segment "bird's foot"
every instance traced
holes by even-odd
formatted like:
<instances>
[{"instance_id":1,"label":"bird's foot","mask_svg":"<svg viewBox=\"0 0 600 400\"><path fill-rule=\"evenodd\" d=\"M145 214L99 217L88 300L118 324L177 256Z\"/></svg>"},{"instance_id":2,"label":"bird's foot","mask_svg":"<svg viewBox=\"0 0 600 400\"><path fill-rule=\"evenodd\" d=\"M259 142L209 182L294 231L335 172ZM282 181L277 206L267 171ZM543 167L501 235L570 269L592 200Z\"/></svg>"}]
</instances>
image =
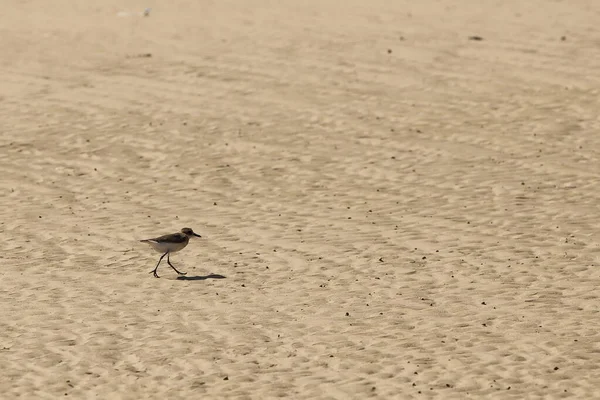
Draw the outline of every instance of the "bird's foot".
<instances>
[{"instance_id":1,"label":"bird's foot","mask_svg":"<svg viewBox=\"0 0 600 400\"><path fill-rule=\"evenodd\" d=\"M187 274L186 272L182 272L178 270L171 264L169 260L167 260L167 261L169 265L177 274L181 275L185 275Z\"/></svg>"},{"instance_id":2,"label":"bird's foot","mask_svg":"<svg viewBox=\"0 0 600 400\"><path fill-rule=\"evenodd\" d=\"M156 278L160 278L158 275L156 270L153 270L148 273L153 273L154 277Z\"/></svg>"}]
</instances>

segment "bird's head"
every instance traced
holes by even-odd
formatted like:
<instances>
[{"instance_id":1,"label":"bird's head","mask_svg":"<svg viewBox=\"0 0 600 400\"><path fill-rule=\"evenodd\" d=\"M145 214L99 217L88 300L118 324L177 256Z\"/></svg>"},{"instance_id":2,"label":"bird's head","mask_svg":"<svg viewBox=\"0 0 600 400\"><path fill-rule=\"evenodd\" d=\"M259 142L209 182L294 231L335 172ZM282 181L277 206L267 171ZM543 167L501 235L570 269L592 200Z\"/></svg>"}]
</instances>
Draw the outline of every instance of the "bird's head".
<instances>
[{"instance_id":1,"label":"bird's head","mask_svg":"<svg viewBox=\"0 0 600 400\"><path fill-rule=\"evenodd\" d=\"M193 236L197 237L201 237L201 235L194 233L192 229L190 228L184 228L180 231L184 234L189 237L193 237Z\"/></svg>"}]
</instances>

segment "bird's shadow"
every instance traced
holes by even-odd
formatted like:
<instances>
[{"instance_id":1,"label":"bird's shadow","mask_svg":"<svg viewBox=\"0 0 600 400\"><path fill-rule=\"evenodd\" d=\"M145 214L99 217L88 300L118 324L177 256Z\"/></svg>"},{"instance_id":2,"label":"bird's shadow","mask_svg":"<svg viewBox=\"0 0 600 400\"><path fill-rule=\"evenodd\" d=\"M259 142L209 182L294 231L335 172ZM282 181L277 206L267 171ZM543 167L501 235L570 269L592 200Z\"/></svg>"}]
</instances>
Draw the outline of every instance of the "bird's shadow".
<instances>
[{"instance_id":1,"label":"bird's shadow","mask_svg":"<svg viewBox=\"0 0 600 400\"><path fill-rule=\"evenodd\" d=\"M177 277L177 280L188 281L203 281L209 279L225 279L226 277L222 275L218 274L208 274L210 275L200 276L187 276L183 275Z\"/></svg>"}]
</instances>

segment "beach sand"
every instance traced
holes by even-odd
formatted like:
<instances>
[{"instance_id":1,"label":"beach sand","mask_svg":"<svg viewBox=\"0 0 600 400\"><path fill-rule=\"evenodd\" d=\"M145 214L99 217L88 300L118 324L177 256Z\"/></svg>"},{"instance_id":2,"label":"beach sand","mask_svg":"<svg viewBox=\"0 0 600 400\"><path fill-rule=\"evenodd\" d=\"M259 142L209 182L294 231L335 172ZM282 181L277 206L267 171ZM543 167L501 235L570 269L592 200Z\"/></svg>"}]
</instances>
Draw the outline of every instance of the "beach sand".
<instances>
[{"instance_id":1,"label":"beach sand","mask_svg":"<svg viewBox=\"0 0 600 400\"><path fill-rule=\"evenodd\" d=\"M599 398L600 172L600 8L595 1L332 1L120 1L86 2L29 0L3 7L0 67L0 230L3 240L0 295L0 397L8 399L272 399L450 399ZM159 268L160 280L149 274L160 255L138 240L178 231L187 226L204 236L170 258L175 266L189 274L182 280L165 264ZM147 17L138 16L147 6L153 8Z\"/></svg>"}]
</instances>

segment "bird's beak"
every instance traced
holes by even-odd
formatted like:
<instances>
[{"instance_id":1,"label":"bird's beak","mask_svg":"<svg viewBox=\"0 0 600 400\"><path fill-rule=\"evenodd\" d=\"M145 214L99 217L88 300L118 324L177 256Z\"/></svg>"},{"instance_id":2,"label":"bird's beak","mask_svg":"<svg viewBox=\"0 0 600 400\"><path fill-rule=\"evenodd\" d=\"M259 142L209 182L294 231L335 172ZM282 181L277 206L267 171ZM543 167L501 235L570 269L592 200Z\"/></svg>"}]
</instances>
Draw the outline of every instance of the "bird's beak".
<instances>
[{"instance_id":1,"label":"bird's beak","mask_svg":"<svg viewBox=\"0 0 600 400\"><path fill-rule=\"evenodd\" d=\"M197 237L201 238L201 235L194 233L193 235Z\"/></svg>"}]
</instances>

